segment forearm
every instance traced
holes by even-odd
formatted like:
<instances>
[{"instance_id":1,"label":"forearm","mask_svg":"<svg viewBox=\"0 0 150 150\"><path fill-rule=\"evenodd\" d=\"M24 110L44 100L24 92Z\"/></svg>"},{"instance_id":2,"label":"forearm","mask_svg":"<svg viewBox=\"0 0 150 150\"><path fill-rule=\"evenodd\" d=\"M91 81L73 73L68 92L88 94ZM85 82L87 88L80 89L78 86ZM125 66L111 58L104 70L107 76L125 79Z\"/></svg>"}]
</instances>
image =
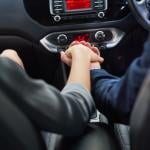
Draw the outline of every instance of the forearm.
<instances>
[{"instance_id":1,"label":"forearm","mask_svg":"<svg viewBox=\"0 0 150 150\"><path fill-rule=\"evenodd\" d=\"M90 64L90 59L87 57L83 57L77 56L79 57L74 57L72 61L72 64L70 74L68 79L68 83L78 83L80 84L85 88L90 91L91 87L90 82L90 70L89 72Z\"/></svg>"},{"instance_id":2,"label":"forearm","mask_svg":"<svg viewBox=\"0 0 150 150\"><path fill-rule=\"evenodd\" d=\"M79 89L74 83L71 88L67 85L61 93L56 89L39 80L34 80L29 77L21 67L10 60L5 58L0 58L0 66L1 70L0 79L0 88L3 93L6 94L9 99L31 120L32 120L34 124L42 130L68 135L75 135L79 134L84 130L86 123L87 123L94 108L94 104L90 95L84 88L80 87L80 90L85 92L80 93L77 89ZM67 130L70 129L74 128L74 130Z\"/></svg>"},{"instance_id":3,"label":"forearm","mask_svg":"<svg viewBox=\"0 0 150 150\"><path fill-rule=\"evenodd\" d=\"M99 110L101 112L108 117L108 119L117 121L121 118L117 116L121 114L121 113L118 112L118 100L117 96L119 96L119 93L120 83L119 81L120 79L114 76L113 76L104 70L102 69L96 69L91 71L92 90L92 94L97 107ZM122 100L121 97L120 100ZM119 85L117 84L119 83ZM121 111L123 111L122 109ZM117 112L119 113L116 113Z\"/></svg>"},{"instance_id":4,"label":"forearm","mask_svg":"<svg viewBox=\"0 0 150 150\"><path fill-rule=\"evenodd\" d=\"M133 107L139 91L144 79L147 74L147 73L150 68L150 60L149 58L150 54L149 47L150 36L149 38L145 44L144 49L143 55L135 60L134 61L129 68L126 74L121 78L120 79L113 76L109 74L103 70L92 71L91 75L92 75L93 90L93 94L97 105L98 107L107 117L116 121L127 123L129 119L129 117Z\"/></svg>"},{"instance_id":5,"label":"forearm","mask_svg":"<svg viewBox=\"0 0 150 150\"><path fill-rule=\"evenodd\" d=\"M131 112L141 86L144 79L148 71L148 68L141 68L140 63L141 62L140 58L134 61L128 70L128 72L121 78L117 78L111 75L106 72L101 73L100 69L97 73L92 72L93 76L92 75L93 86L93 90L92 90L94 98L98 107L101 112L105 114L108 118L118 122L128 123L130 115Z\"/></svg>"}]
</instances>

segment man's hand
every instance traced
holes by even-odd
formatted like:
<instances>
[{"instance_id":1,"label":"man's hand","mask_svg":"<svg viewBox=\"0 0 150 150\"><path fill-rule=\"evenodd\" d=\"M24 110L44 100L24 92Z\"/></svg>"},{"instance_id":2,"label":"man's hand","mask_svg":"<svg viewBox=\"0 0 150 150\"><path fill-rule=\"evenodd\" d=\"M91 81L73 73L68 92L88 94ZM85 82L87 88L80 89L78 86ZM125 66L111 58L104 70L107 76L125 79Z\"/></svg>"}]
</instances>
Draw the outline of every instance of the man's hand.
<instances>
[{"instance_id":1,"label":"man's hand","mask_svg":"<svg viewBox=\"0 0 150 150\"><path fill-rule=\"evenodd\" d=\"M19 65L20 65L23 69L24 67L23 63L21 59L18 55L16 51L11 49L6 49L8 50L4 50L1 54L0 57L6 57L10 59Z\"/></svg>"},{"instance_id":2,"label":"man's hand","mask_svg":"<svg viewBox=\"0 0 150 150\"><path fill-rule=\"evenodd\" d=\"M103 59L100 55L100 52L98 48L93 45L90 44L90 43L83 41L80 42L80 43L88 47L95 53L100 56L101 60L99 61L101 62L91 62L90 70L91 68L91 70L94 69L100 69L101 67L101 65L104 61L104 57Z\"/></svg>"}]
</instances>

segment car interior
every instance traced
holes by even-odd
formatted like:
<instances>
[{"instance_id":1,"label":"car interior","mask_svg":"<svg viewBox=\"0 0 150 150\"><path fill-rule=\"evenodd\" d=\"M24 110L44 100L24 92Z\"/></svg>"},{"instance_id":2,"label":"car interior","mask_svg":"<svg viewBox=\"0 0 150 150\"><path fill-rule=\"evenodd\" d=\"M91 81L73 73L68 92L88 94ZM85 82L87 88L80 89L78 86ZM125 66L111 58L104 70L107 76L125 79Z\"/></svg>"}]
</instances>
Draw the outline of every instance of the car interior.
<instances>
[{"instance_id":1,"label":"car interior","mask_svg":"<svg viewBox=\"0 0 150 150\"><path fill-rule=\"evenodd\" d=\"M140 56L143 50L143 45L147 38L148 30L150 26L149 17L150 2L145 0L0 0L0 52L9 48L16 49L23 61L27 72L30 76L37 79L41 79L61 90L66 83L69 71L69 67L62 63L60 59L60 51L66 50L70 43L74 41L86 41L91 43L98 47L105 60L101 67L117 77L124 75L132 61L136 58ZM128 126L111 122L99 112L90 122L84 134L79 137L63 137L62 135L50 134L52 140L49 143L48 149L51 150L102 150L130 150L132 145L130 137L130 125ZM20 131L13 126L13 117L11 126L15 129L18 134L14 136L7 127L7 124L3 124L11 139L17 140L18 145L13 144L16 142L7 145L8 141L2 138L5 135L0 135L3 144L6 148L10 149L11 146L22 147L22 150L33 150L36 146L36 150L42 150L47 149L42 137L33 127L30 121L25 118L26 122L22 123L20 120ZM4 106L7 106L6 112L9 114L9 110L11 110L11 106L4 101ZM30 132L30 136L26 138L26 142L22 140L21 136L26 136L26 132ZM20 116L15 110L14 113L18 118L24 117L21 113ZM5 120L4 112L1 112L0 119Z\"/></svg>"}]
</instances>

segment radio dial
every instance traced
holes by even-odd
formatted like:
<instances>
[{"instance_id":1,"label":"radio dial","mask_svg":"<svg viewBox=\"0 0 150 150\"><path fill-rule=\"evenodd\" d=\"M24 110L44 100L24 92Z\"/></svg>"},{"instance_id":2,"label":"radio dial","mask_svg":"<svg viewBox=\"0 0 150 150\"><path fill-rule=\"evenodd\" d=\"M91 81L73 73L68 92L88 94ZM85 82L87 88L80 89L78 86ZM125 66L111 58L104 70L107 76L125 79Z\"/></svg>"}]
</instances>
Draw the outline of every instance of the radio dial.
<instances>
[{"instance_id":1,"label":"radio dial","mask_svg":"<svg viewBox=\"0 0 150 150\"><path fill-rule=\"evenodd\" d=\"M59 34L61 35L58 35L57 40L59 44L64 45L68 42L68 38L67 35L63 34Z\"/></svg>"},{"instance_id":2,"label":"radio dial","mask_svg":"<svg viewBox=\"0 0 150 150\"><path fill-rule=\"evenodd\" d=\"M104 40L106 36L104 32L102 31L97 31L95 34L95 39L99 41L100 41Z\"/></svg>"}]
</instances>

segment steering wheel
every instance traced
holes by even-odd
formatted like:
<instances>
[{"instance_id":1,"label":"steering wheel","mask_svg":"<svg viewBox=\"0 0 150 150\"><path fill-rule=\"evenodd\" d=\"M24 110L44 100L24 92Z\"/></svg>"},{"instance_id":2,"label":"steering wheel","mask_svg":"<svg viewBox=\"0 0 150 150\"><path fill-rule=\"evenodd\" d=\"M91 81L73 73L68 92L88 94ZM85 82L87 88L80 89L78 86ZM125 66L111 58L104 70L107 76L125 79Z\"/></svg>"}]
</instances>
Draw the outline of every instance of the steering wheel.
<instances>
[{"instance_id":1,"label":"steering wheel","mask_svg":"<svg viewBox=\"0 0 150 150\"><path fill-rule=\"evenodd\" d=\"M131 9L137 20L146 30L150 30L150 0L128 0L129 5L131 8Z\"/></svg>"}]
</instances>

